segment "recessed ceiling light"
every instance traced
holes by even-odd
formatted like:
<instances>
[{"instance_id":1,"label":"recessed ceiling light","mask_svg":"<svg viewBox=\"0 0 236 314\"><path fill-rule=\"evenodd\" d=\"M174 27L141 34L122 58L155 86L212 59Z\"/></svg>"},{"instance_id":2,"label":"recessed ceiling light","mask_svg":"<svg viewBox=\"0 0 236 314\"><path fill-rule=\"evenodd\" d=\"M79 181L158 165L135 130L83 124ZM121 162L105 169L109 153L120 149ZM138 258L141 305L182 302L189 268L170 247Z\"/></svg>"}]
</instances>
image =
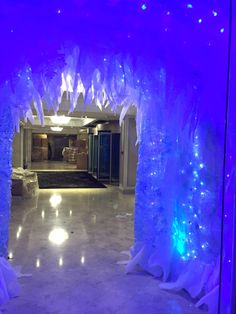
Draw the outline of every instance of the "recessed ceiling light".
<instances>
[{"instance_id":1,"label":"recessed ceiling light","mask_svg":"<svg viewBox=\"0 0 236 314\"><path fill-rule=\"evenodd\" d=\"M63 127L51 127L50 129L55 132L61 132L63 129Z\"/></svg>"},{"instance_id":2,"label":"recessed ceiling light","mask_svg":"<svg viewBox=\"0 0 236 314\"><path fill-rule=\"evenodd\" d=\"M71 121L71 117L63 116L65 115L60 116L54 115L56 116L51 116L50 118L52 122L52 123L57 124L58 124L62 125L67 124Z\"/></svg>"}]
</instances>

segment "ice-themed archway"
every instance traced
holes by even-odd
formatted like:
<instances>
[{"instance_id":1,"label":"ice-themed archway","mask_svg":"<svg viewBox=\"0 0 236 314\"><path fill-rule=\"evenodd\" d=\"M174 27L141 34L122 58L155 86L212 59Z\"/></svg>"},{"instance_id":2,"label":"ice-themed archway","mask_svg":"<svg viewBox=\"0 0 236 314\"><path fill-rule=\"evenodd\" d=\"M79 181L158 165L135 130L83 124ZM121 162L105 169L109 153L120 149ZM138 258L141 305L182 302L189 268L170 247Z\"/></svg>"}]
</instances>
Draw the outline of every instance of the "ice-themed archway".
<instances>
[{"instance_id":1,"label":"ice-themed archway","mask_svg":"<svg viewBox=\"0 0 236 314\"><path fill-rule=\"evenodd\" d=\"M135 212L135 241L131 250L133 258L127 267L127 272L134 271L137 265L150 273L163 279L162 288L175 290L186 289L192 297L200 299L198 304L207 304L211 313L217 312L221 261L222 211L229 219L234 212L230 210L225 214L222 208L225 186L232 184L235 150L229 156L231 162L224 181L221 176L226 162L225 135L228 110L225 104L229 64L230 2L220 1L216 3L197 1L179 4L179 1L147 1L143 3L136 1L128 4L122 0L100 1L78 1L73 0L56 3L22 1L21 5L14 1L3 4L1 31L7 47L1 51L0 124L1 141L0 182L1 215L0 256L7 257L7 247L10 206L11 144L14 131L21 118L30 119L33 104L43 124L43 100L49 109L57 110L63 90L67 91L71 106L71 112L75 109L79 95L83 93L86 104L90 104L93 99L100 108L108 105L113 109L122 105L121 121L131 104L137 106L137 132L140 143ZM5 285L3 299L12 293L2 266L2 281ZM224 253L224 261L231 261L231 252L229 247ZM225 294L223 304L229 305L230 295ZM228 224L227 232L229 236L232 225ZM8 266L2 257L3 265Z\"/></svg>"}]
</instances>

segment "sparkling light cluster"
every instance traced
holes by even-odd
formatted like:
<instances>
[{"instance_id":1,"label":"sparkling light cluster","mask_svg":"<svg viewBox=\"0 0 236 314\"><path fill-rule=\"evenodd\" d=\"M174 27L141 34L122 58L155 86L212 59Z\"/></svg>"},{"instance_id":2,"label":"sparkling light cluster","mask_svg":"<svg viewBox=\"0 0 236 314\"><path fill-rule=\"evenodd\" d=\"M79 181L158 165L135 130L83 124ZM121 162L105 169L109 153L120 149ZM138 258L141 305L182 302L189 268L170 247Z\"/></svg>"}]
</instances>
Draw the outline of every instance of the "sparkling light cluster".
<instances>
[{"instance_id":1,"label":"sparkling light cluster","mask_svg":"<svg viewBox=\"0 0 236 314\"><path fill-rule=\"evenodd\" d=\"M206 227L203 222L204 218L204 204L206 200L211 198L211 194L205 181L206 174L208 170L201 157L200 143L199 136L195 134L192 145L193 149L192 148L191 160L186 164L185 168L180 170L180 182L182 177L184 177L185 191L185 195L184 202L182 198L178 205L177 216L173 223L174 232L173 233L173 241L181 246L181 252L179 251L181 258L185 261L192 259L203 258L204 254L208 248L209 244L206 239ZM182 213L182 221L177 222ZM219 244L219 234L217 239L213 239ZM186 183L186 175L188 179ZM216 205L212 204L213 208ZM178 250L178 245L176 245L176 246Z\"/></svg>"}]
</instances>

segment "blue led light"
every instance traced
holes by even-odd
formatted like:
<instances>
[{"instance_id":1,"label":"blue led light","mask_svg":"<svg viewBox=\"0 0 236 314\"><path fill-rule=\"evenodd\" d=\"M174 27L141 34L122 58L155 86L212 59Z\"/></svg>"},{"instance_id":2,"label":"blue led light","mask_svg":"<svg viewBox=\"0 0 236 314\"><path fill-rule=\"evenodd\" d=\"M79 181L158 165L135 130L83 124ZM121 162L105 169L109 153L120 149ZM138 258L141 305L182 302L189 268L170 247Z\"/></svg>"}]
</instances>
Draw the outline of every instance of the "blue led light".
<instances>
[{"instance_id":1,"label":"blue led light","mask_svg":"<svg viewBox=\"0 0 236 314\"><path fill-rule=\"evenodd\" d=\"M197 171L194 171L193 174L196 178L197 177L199 176Z\"/></svg>"},{"instance_id":2,"label":"blue led light","mask_svg":"<svg viewBox=\"0 0 236 314\"><path fill-rule=\"evenodd\" d=\"M199 25L200 23L201 25L203 21L200 17L198 20Z\"/></svg>"},{"instance_id":3,"label":"blue led light","mask_svg":"<svg viewBox=\"0 0 236 314\"><path fill-rule=\"evenodd\" d=\"M177 218L175 218L175 219L172 226L173 235L172 237L173 241L173 245L176 249L177 251L180 255L184 255L186 251L186 243L187 235L185 231L184 223L183 221L183 225L179 223Z\"/></svg>"},{"instance_id":4,"label":"blue led light","mask_svg":"<svg viewBox=\"0 0 236 314\"><path fill-rule=\"evenodd\" d=\"M147 5L146 4L142 4L141 9L142 7L143 12L144 11L147 9Z\"/></svg>"},{"instance_id":5,"label":"blue led light","mask_svg":"<svg viewBox=\"0 0 236 314\"><path fill-rule=\"evenodd\" d=\"M218 13L214 10L213 9L212 13L214 17L218 16Z\"/></svg>"},{"instance_id":6,"label":"blue led light","mask_svg":"<svg viewBox=\"0 0 236 314\"><path fill-rule=\"evenodd\" d=\"M220 30L221 33L224 33L225 31L224 27L223 29L222 27Z\"/></svg>"},{"instance_id":7,"label":"blue led light","mask_svg":"<svg viewBox=\"0 0 236 314\"><path fill-rule=\"evenodd\" d=\"M188 5L187 3L187 8L192 9L193 7L193 5L189 3Z\"/></svg>"}]
</instances>

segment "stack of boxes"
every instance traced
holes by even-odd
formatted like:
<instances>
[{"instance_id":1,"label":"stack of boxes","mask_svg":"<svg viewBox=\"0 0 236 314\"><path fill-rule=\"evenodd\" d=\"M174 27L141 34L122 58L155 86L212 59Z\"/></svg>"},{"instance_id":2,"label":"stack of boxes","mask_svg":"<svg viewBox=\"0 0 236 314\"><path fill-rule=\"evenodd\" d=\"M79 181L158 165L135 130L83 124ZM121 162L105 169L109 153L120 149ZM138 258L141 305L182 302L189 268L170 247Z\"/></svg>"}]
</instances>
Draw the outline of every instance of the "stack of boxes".
<instances>
[{"instance_id":1,"label":"stack of boxes","mask_svg":"<svg viewBox=\"0 0 236 314\"><path fill-rule=\"evenodd\" d=\"M30 198L36 196L38 189L38 180L37 173L26 170L22 168L13 168L12 175L12 195L15 196L20 196Z\"/></svg>"},{"instance_id":2,"label":"stack of boxes","mask_svg":"<svg viewBox=\"0 0 236 314\"><path fill-rule=\"evenodd\" d=\"M32 153L32 161L40 161L47 160L48 158L48 139L46 134L33 134L33 138Z\"/></svg>"},{"instance_id":3,"label":"stack of boxes","mask_svg":"<svg viewBox=\"0 0 236 314\"><path fill-rule=\"evenodd\" d=\"M72 164L76 163L78 158L78 148L76 147L71 147L73 148L68 148L68 162Z\"/></svg>"}]
</instances>

